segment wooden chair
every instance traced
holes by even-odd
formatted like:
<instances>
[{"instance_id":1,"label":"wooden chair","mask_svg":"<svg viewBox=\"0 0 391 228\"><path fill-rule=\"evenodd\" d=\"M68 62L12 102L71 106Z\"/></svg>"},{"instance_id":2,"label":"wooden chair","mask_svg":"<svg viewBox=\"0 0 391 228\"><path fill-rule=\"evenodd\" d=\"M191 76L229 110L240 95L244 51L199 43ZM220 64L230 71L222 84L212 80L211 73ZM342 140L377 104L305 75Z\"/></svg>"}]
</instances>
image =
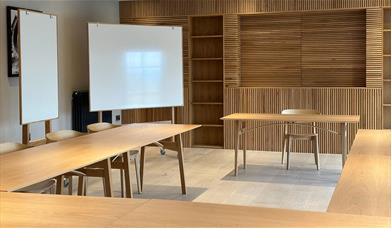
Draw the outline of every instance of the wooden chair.
<instances>
[{"instance_id":1,"label":"wooden chair","mask_svg":"<svg viewBox=\"0 0 391 228\"><path fill-rule=\"evenodd\" d=\"M86 174L82 172L78 171L72 171L67 173L66 173L57 177L56 176L57 184L56 193L58 194L62 194L63 186L63 181L64 177L68 182L68 194L72 196L73 188L73 178L74 176L78 177L78 195L84 195L86 183L85 178ZM49 143L61 141L81 136L84 134L82 133L77 131L71 130L59 130L61 131L53 132L46 134L46 139L47 143Z\"/></svg>"},{"instance_id":2,"label":"wooden chair","mask_svg":"<svg viewBox=\"0 0 391 228\"><path fill-rule=\"evenodd\" d=\"M54 179L49 179L21 189L17 190L17 192L37 193L44 194L42 193L47 193L54 194L55 192L56 184L56 180ZM9 143L4 143L0 144L0 154L4 154L13 152L29 148L29 146L23 144L15 143L7 142Z\"/></svg>"},{"instance_id":3,"label":"wooden chair","mask_svg":"<svg viewBox=\"0 0 391 228\"><path fill-rule=\"evenodd\" d=\"M111 158L111 167L114 169L118 169L120 170L121 186L121 196L124 197L124 172L130 175L130 172L129 167L124 164L124 158L121 154L117 156ZM97 123L91 124L87 126L88 133L93 133L110 129L114 128L119 126L110 123L100 122L102 123ZM138 156L139 152L136 150L132 150L130 151L129 152L129 159L134 161L137 185L138 193L140 194L141 192L140 175L138 164Z\"/></svg>"},{"instance_id":4,"label":"wooden chair","mask_svg":"<svg viewBox=\"0 0 391 228\"><path fill-rule=\"evenodd\" d=\"M290 165L289 161L290 153L292 146L292 141L295 140L308 140L312 142L313 149L314 153L315 161L318 171L320 169L319 154L319 138L316 130L315 123L311 123L313 124L309 125L312 129L312 133L306 134L296 134L289 132L289 125L285 123L284 130L283 145L282 158L281 162L283 165L284 159L284 155L286 151L287 155L287 158L286 169L289 169L289 165ZM286 109L281 112L281 114L287 114L285 115L294 114L304 114L302 115L311 114L321 115L318 111L310 109Z\"/></svg>"}]
</instances>

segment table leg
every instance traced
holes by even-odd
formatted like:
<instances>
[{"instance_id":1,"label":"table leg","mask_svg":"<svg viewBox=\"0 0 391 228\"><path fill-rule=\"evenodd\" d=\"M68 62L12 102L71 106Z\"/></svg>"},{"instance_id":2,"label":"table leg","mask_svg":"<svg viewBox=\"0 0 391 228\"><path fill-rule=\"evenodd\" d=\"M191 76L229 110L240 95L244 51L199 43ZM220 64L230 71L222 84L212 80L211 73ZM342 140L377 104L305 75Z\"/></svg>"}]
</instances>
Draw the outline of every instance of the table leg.
<instances>
[{"instance_id":1,"label":"table leg","mask_svg":"<svg viewBox=\"0 0 391 228\"><path fill-rule=\"evenodd\" d=\"M64 175L59 175L61 176L57 176L56 179L56 194L60 194L61 196L64 186Z\"/></svg>"},{"instance_id":2,"label":"table leg","mask_svg":"<svg viewBox=\"0 0 391 228\"><path fill-rule=\"evenodd\" d=\"M184 166L183 149L182 138L180 134L176 136L175 137L175 141L177 145L178 157L179 167L181 183L182 194L186 194L186 187L184 170Z\"/></svg>"},{"instance_id":3,"label":"table leg","mask_svg":"<svg viewBox=\"0 0 391 228\"><path fill-rule=\"evenodd\" d=\"M243 149L243 168L246 169L246 153L247 143L247 139L246 134L243 133L243 147L242 145ZM242 122L241 130L242 129L246 128L245 127L245 122Z\"/></svg>"},{"instance_id":4,"label":"table leg","mask_svg":"<svg viewBox=\"0 0 391 228\"><path fill-rule=\"evenodd\" d=\"M238 153L240 141L240 124L239 120L235 120L234 124L236 137L235 143L234 147L235 147L234 167L234 175L237 176L238 174Z\"/></svg>"},{"instance_id":5,"label":"table leg","mask_svg":"<svg viewBox=\"0 0 391 228\"><path fill-rule=\"evenodd\" d=\"M103 164L104 174L104 178L103 176L105 195L107 197L112 197L113 195L112 188L112 184L111 167L111 161L109 157L108 159L104 160Z\"/></svg>"},{"instance_id":6,"label":"table leg","mask_svg":"<svg viewBox=\"0 0 391 228\"><path fill-rule=\"evenodd\" d=\"M128 198L133 198L133 194L131 181L130 166L130 157L129 152L125 152L124 154L123 152L123 167L125 179L125 192L126 192L125 196Z\"/></svg>"},{"instance_id":7,"label":"table leg","mask_svg":"<svg viewBox=\"0 0 391 228\"><path fill-rule=\"evenodd\" d=\"M145 147L141 147L140 154L140 189L142 193L143 190L143 183L144 171L145 155Z\"/></svg>"},{"instance_id":8,"label":"table leg","mask_svg":"<svg viewBox=\"0 0 391 228\"><path fill-rule=\"evenodd\" d=\"M345 161L346 163L347 155L347 123L341 123L340 126L341 145L341 147L342 163L342 167L344 167Z\"/></svg>"}]
</instances>

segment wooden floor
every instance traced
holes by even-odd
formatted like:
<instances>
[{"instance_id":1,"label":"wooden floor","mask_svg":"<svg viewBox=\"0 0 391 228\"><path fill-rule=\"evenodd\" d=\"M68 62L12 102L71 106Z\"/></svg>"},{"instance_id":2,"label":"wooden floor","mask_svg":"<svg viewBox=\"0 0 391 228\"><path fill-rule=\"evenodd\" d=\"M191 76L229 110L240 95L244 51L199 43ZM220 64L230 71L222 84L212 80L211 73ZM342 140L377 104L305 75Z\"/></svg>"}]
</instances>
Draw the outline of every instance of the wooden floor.
<instances>
[{"instance_id":1,"label":"wooden floor","mask_svg":"<svg viewBox=\"0 0 391 228\"><path fill-rule=\"evenodd\" d=\"M185 171L188 190L186 197L180 193L180 182L176 154L169 152L163 157L156 148L148 148L146 158L145 182L144 191L141 195L136 193L135 177L133 180L134 198L157 199L168 199L227 204L305 210L312 211L326 211L333 192L341 172L341 156L334 154L321 155L321 171L316 171L313 154L306 154L292 153L291 158L291 167L289 171L285 170L285 166L280 163L282 153L252 151L248 151L248 167L246 171L240 168L238 177L232 176L233 168L233 151L218 149L203 149L199 148L185 149ZM88 178L88 195L103 196L102 181L98 178ZM113 171L114 195L120 197L119 171Z\"/></svg>"}]
</instances>

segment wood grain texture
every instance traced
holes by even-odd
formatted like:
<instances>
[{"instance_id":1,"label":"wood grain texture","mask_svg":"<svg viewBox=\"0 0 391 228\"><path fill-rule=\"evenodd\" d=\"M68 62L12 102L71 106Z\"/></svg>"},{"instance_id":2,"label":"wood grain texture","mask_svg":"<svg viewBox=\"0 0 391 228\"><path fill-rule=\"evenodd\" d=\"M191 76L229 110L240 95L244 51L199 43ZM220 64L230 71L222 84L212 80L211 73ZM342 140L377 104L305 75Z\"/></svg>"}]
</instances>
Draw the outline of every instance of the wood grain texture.
<instances>
[{"instance_id":1,"label":"wood grain texture","mask_svg":"<svg viewBox=\"0 0 391 228\"><path fill-rule=\"evenodd\" d=\"M365 10L351 10L347 11L313 12L299 13L270 14L247 16L242 16L240 29L241 39L241 86L248 87L301 87L350 87L365 87L365 52L366 48L365 39Z\"/></svg>"},{"instance_id":2,"label":"wood grain texture","mask_svg":"<svg viewBox=\"0 0 391 228\"><path fill-rule=\"evenodd\" d=\"M383 42L382 24L383 26L382 17L382 9L379 8L375 9L367 9L366 12L366 86L369 88L382 88L383 68L383 58L382 54Z\"/></svg>"},{"instance_id":3,"label":"wood grain texture","mask_svg":"<svg viewBox=\"0 0 391 228\"><path fill-rule=\"evenodd\" d=\"M127 151L141 147L194 129L199 127L199 125L193 125L151 124L131 124L75 138L31 148L11 153L0 155L0 189L4 191L13 191L68 172L79 169Z\"/></svg>"},{"instance_id":4,"label":"wood grain texture","mask_svg":"<svg viewBox=\"0 0 391 228\"><path fill-rule=\"evenodd\" d=\"M365 129L382 129L382 110L381 112L382 93L382 89L350 88L225 88L225 98L224 115L235 113L279 113L283 110L289 108L314 109L324 114L337 115L360 115L360 123L348 126L348 145L351 145L358 128ZM253 150L282 151L282 146L283 126L271 126L266 128L256 130L248 134L247 139L247 149ZM327 133L320 130L320 149L321 153L339 153L340 143L337 135ZM225 148L233 149L234 135L234 128L233 123L227 122L224 125L225 132L224 137ZM293 151L298 152L311 152L311 146L304 142L298 142L293 144ZM335 131L339 131L338 125L330 123L322 123L317 126ZM251 121L247 123L247 127L251 128L265 123L259 123ZM307 133L308 129L296 127L296 133Z\"/></svg>"},{"instance_id":5,"label":"wood grain texture","mask_svg":"<svg viewBox=\"0 0 391 228\"><path fill-rule=\"evenodd\" d=\"M238 15L224 15L224 58L224 81L225 87L238 87L240 84L240 52L241 54L240 45L240 20Z\"/></svg>"},{"instance_id":6,"label":"wood grain texture","mask_svg":"<svg viewBox=\"0 0 391 228\"><path fill-rule=\"evenodd\" d=\"M47 195L12 193L0 193L0 209L2 213L0 217L0 227L66 227L71 226L96 227L215 227L225 227L229 226L242 227L328 227L389 227L391 223L390 218L349 215L330 213L311 212L280 209L236 206L166 200L119 199L115 198L67 196L57 195Z\"/></svg>"},{"instance_id":7,"label":"wood grain texture","mask_svg":"<svg viewBox=\"0 0 391 228\"><path fill-rule=\"evenodd\" d=\"M341 175L340 179L334 192L328 208L328 212L350 214L376 216L384 216L391 217L391 130L359 130L352 146L346 163Z\"/></svg>"},{"instance_id":8,"label":"wood grain texture","mask_svg":"<svg viewBox=\"0 0 391 228\"><path fill-rule=\"evenodd\" d=\"M358 9L391 6L391 0L303 0L185 0L171 0L167 1L155 0L138 0L134 1L120 1L120 18L126 18L152 16L177 16L190 15L194 16L207 15L240 14L279 12L306 11L316 11L342 9Z\"/></svg>"}]
</instances>

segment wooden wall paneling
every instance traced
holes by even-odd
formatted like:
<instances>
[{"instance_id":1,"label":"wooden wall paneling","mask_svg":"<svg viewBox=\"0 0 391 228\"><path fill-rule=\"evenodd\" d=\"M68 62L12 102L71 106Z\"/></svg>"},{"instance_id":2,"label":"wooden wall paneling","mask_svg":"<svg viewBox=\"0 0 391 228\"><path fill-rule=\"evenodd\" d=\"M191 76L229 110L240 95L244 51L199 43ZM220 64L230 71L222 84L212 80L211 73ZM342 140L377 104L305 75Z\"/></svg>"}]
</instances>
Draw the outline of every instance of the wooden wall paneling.
<instances>
[{"instance_id":1,"label":"wooden wall paneling","mask_svg":"<svg viewBox=\"0 0 391 228\"><path fill-rule=\"evenodd\" d=\"M383 66L383 94L383 112L384 118L383 123L383 127L387 129L391 129L391 8L386 8L388 9L384 9L383 16L383 33L384 40L382 40L384 44L383 57L382 55L384 61Z\"/></svg>"},{"instance_id":2,"label":"wooden wall paneling","mask_svg":"<svg viewBox=\"0 0 391 228\"><path fill-rule=\"evenodd\" d=\"M301 54L302 86L333 87L365 87L366 73L366 62L365 58L366 48L365 10L353 10L351 11L335 11L316 13L303 13L302 18L302 35L301 42L302 47Z\"/></svg>"},{"instance_id":3,"label":"wooden wall paneling","mask_svg":"<svg viewBox=\"0 0 391 228\"><path fill-rule=\"evenodd\" d=\"M301 44L300 38L301 34L301 22L300 15L296 14L273 14L250 16L241 16L240 21L241 75L241 86L248 87L287 86L300 86L301 76L300 66L301 60L301 52L300 48Z\"/></svg>"},{"instance_id":4,"label":"wooden wall paneling","mask_svg":"<svg viewBox=\"0 0 391 228\"><path fill-rule=\"evenodd\" d=\"M188 39L189 35L188 30L188 17L184 16L179 17L154 17L132 18L120 18L120 22L123 24L156 25L175 26L182 26L183 30L183 48L184 80L184 107L180 107L176 108L176 123L190 123L189 114L190 110L189 109L190 104L189 101L189 86L190 82L189 65ZM155 108L153 109L146 109L124 110L122 112L122 123L126 124L129 123L146 122L166 120L171 120L171 108ZM189 147L190 145L190 133L184 133L183 138L184 146Z\"/></svg>"},{"instance_id":5,"label":"wooden wall paneling","mask_svg":"<svg viewBox=\"0 0 391 228\"><path fill-rule=\"evenodd\" d=\"M185 0L171 0L167 1L157 0L132 0L130 1L120 1L120 17L123 18L142 17L173 16L181 16L185 15L192 16L215 15L232 14L249 14L254 13L277 12L308 11L343 9L358 9L391 6L391 0Z\"/></svg>"},{"instance_id":6,"label":"wooden wall paneling","mask_svg":"<svg viewBox=\"0 0 391 228\"><path fill-rule=\"evenodd\" d=\"M263 13L268 12L282 12L305 11L344 9L359 9L391 6L391 0L185 0L171 0L167 1L155 0L135 0L130 1L120 1L120 18L141 17L174 16L182 16L187 15L191 16L210 15L237 14Z\"/></svg>"},{"instance_id":7,"label":"wooden wall paneling","mask_svg":"<svg viewBox=\"0 0 391 228\"><path fill-rule=\"evenodd\" d=\"M224 24L223 22L224 30L224 81L225 87L238 87L240 84L240 36L239 15L224 15Z\"/></svg>"},{"instance_id":8,"label":"wooden wall paneling","mask_svg":"<svg viewBox=\"0 0 391 228\"><path fill-rule=\"evenodd\" d=\"M349 145L350 145L358 128L369 129L382 129L382 113L381 109L382 97L382 90L375 88L287 88L225 88L225 115L237 112L260 113L280 113L283 109L290 108L310 108L315 109L324 114L347 114L360 115L361 119L359 125L349 125ZM274 151L282 151L282 136L283 132L281 126L276 125L256 130L248 134L247 141L248 149ZM339 153L339 136L321 131L320 132L320 144L322 153ZM233 135L234 130L232 125L225 123L225 148L233 149L234 136ZM308 142L298 142L294 144L294 151L303 152L308 152L312 150ZM318 124L319 127L330 129L334 131L339 131L338 124ZM246 125L251 128L265 123L254 122L250 122ZM295 132L302 133L307 131L308 129L294 127Z\"/></svg>"},{"instance_id":9,"label":"wooden wall paneling","mask_svg":"<svg viewBox=\"0 0 391 228\"><path fill-rule=\"evenodd\" d=\"M366 49L365 40L366 36L365 29L365 10L353 10L348 11L335 11L329 12L276 14L241 16L241 32L241 86L248 87L293 87L306 86L311 87L315 86L334 87L365 86L365 57ZM379 71L379 67L372 67Z\"/></svg>"},{"instance_id":10,"label":"wooden wall paneling","mask_svg":"<svg viewBox=\"0 0 391 228\"><path fill-rule=\"evenodd\" d=\"M381 28L383 27L382 16L382 9L378 8L368 9L366 11L366 86L370 88L382 88L383 62L382 50L383 44L383 33Z\"/></svg>"}]
</instances>

